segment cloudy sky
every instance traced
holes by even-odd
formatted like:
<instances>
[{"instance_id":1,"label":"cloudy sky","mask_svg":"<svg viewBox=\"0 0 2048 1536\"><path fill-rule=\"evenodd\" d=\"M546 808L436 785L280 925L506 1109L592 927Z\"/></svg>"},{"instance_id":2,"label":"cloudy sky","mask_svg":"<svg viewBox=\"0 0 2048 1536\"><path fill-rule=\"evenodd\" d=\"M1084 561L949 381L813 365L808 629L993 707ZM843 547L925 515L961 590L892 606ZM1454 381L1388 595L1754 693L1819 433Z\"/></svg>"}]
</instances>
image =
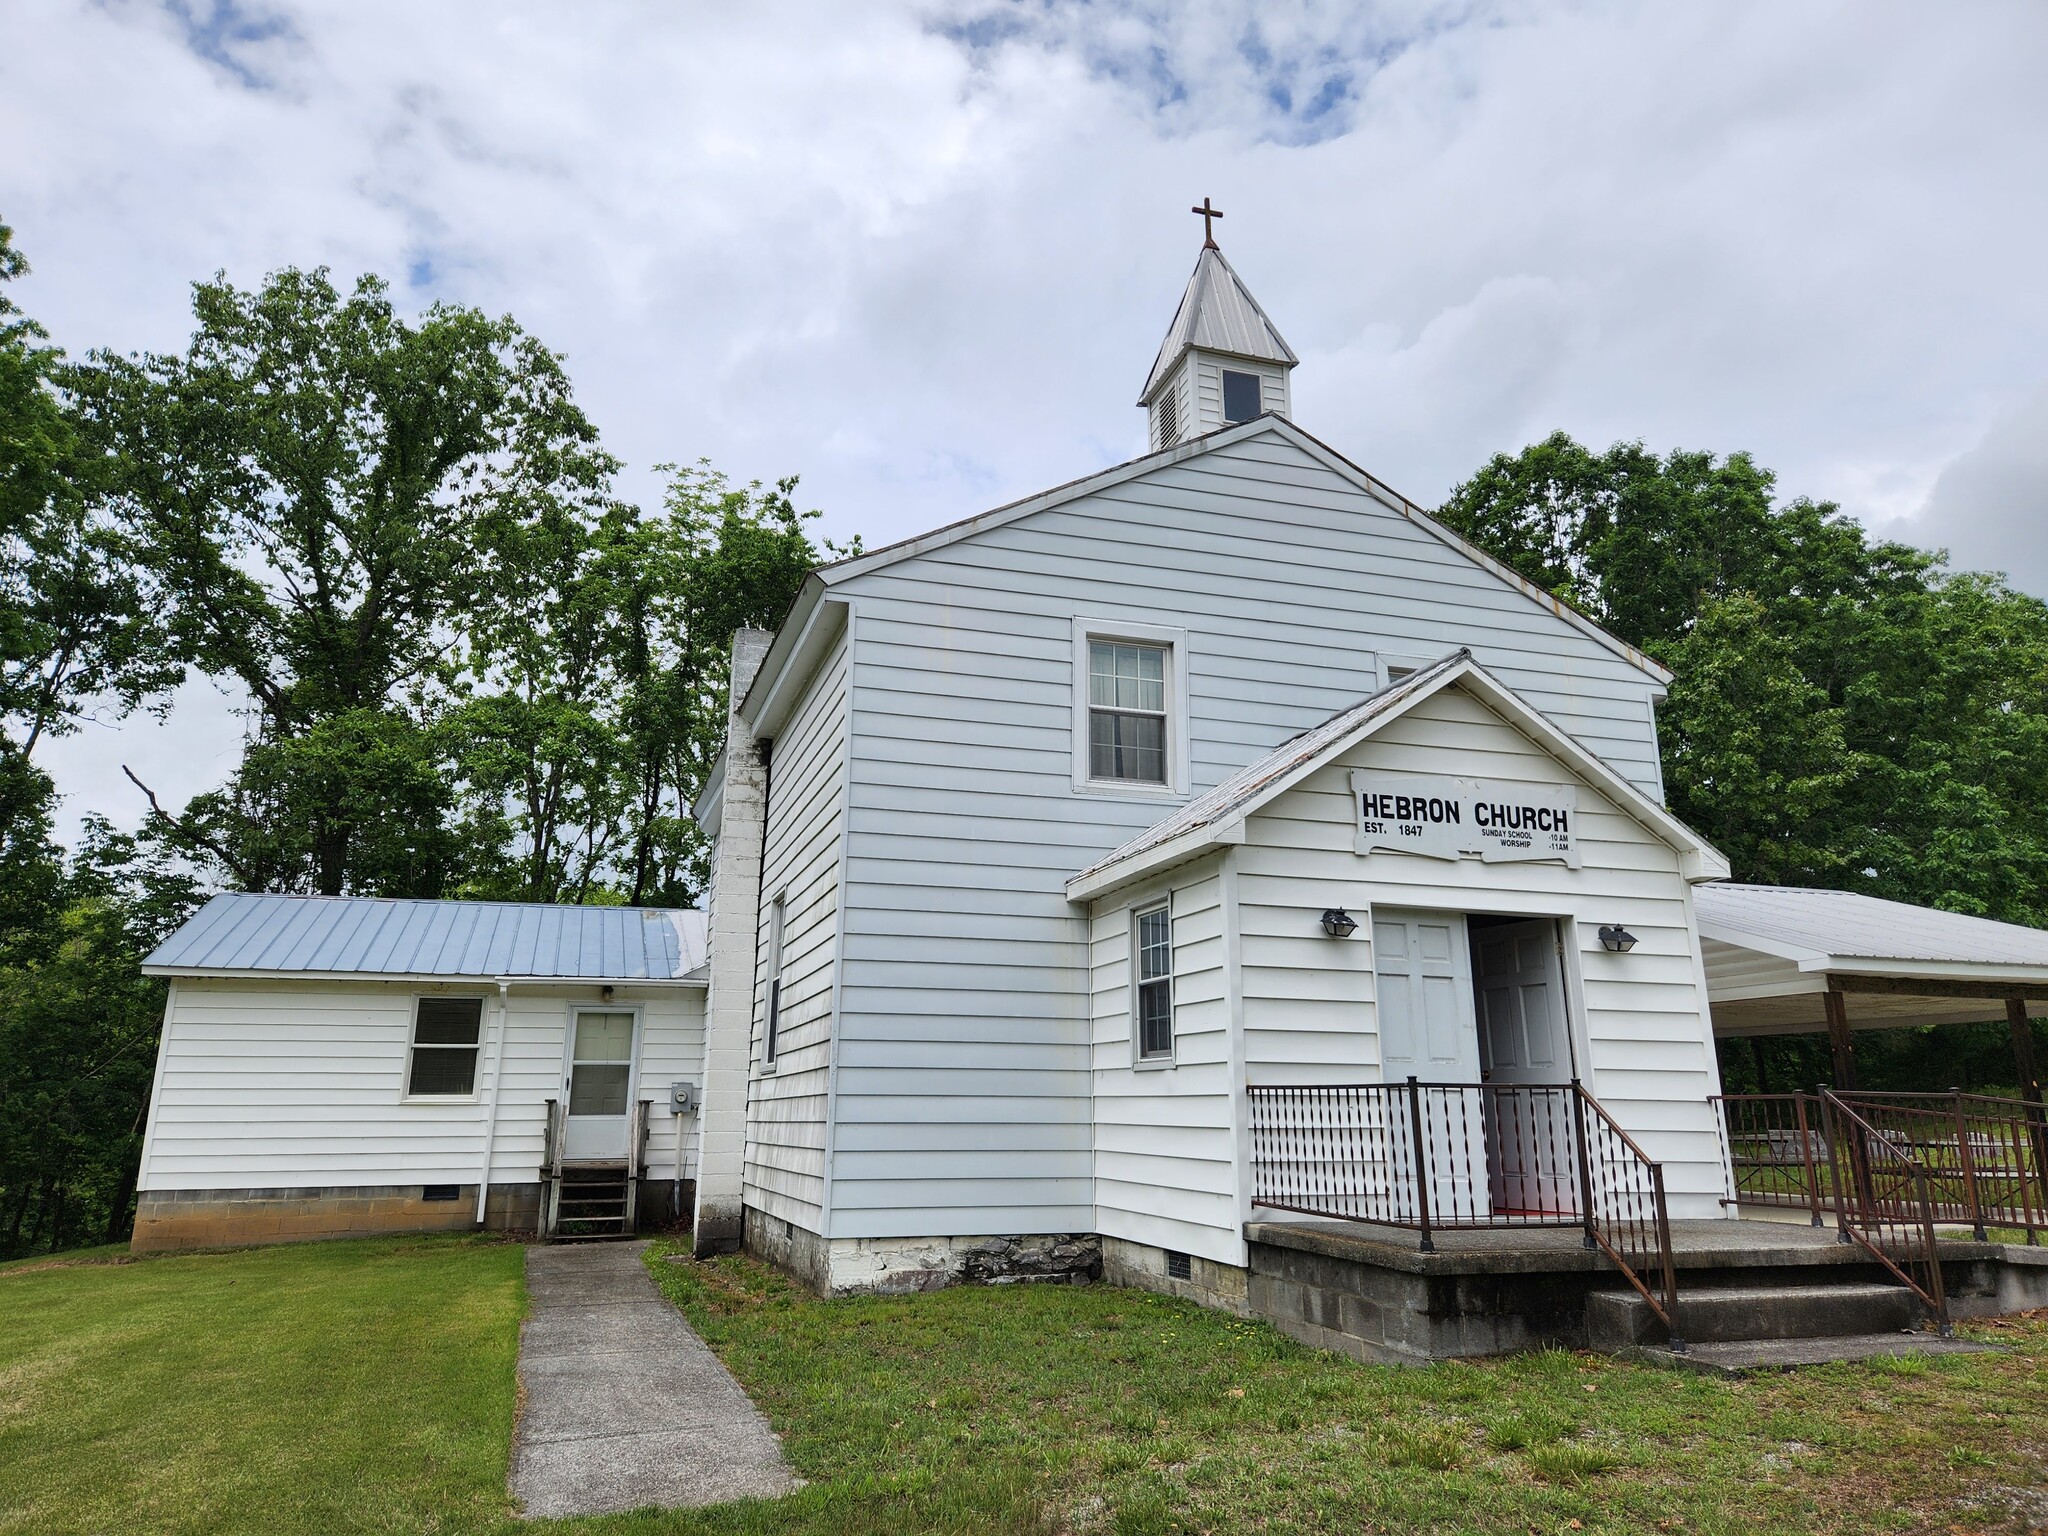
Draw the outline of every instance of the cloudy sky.
<instances>
[{"instance_id":1,"label":"cloudy sky","mask_svg":"<svg viewBox=\"0 0 2048 1536\"><path fill-rule=\"evenodd\" d=\"M1415 499L1432 504L1488 456L1562 427L1586 440L1755 452L1789 493L1836 500L1869 524L2048 588L2048 5L1775 1L1754 4L1214 3L423 4L12 0L0 63L0 212L36 268L17 296L68 348L177 349L189 333L188 283L220 269L245 284L286 263L385 274L409 306L442 299L509 313L565 355L584 403L646 497L654 462L705 456L740 479L798 473L828 532L884 542L1140 452L1136 393L1200 243L1189 204L1209 195L1227 212L1218 238L1298 353L1296 418ZM51 756L71 805L136 820L119 761L148 760L174 795L217 782L237 753L229 703L191 684L168 723L89 728Z\"/></svg>"}]
</instances>

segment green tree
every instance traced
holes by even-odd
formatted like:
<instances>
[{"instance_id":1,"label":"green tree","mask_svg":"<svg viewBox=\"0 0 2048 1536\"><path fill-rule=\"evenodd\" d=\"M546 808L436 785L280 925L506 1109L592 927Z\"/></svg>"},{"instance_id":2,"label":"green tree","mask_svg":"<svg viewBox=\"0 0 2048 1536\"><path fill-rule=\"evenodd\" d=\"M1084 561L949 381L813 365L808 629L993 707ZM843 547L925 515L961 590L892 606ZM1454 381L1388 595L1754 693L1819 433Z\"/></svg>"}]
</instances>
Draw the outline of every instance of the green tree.
<instances>
[{"instance_id":1,"label":"green tree","mask_svg":"<svg viewBox=\"0 0 2048 1536\"><path fill-rule=\"evenodd\" d=\"M322 271L284 270L247 292L220 278L194 287L197 332L185 354L124 357L101 351L67 377L99 479L129 539L151 603L165 616L181 653L210 675L236 681L251 699L251 749L236 783L180 813L158 806L160 831L244 883L331 893L393 886L431 895L449 866L437 855L421 778L424 746L406 736L433 723L463 670L480 606L523 582L517 531L557 518L596 520L609 505L613 463L575 402L560 360L508 319L438 304L413 325L396 314L382 281L365 277L344 297ZM359 770L337 761L352 743L376 748ZM324 789L300 794L289 781L310 771ZM282 829L273 818L283 809L304 824Z\"/></svg>"},{"instance_id":2,"label":"green tree","mask_svg":"<svg viewBox=\"0 0 2048 1536\"><path fill-rule=\"evenodd\" d=\"M48 945L31 960L0 965L0 1256L120 1240L129 1229L140 1149L164 1001L164 984L140 974L140 959L187 916L198 899L193 879L95 819L89 820L82 848L65 875Z\"/></svg>"},{"instance_id":3,"label":"green tree","mask_svg":"<svg viewBox=\"0 0 2048 1536\"><path fill-rule=\"evenodd\" d=\"M2048 607L1987 574L1949 572L1943 556L1872 538L1830 503L1774 503L1775 478L1744 455L1656 454L1629 443L1596 455L1560 432L1514 456L1498 455L1450 497L1442 516L1452 527L1673 669L1677 677L1659 718L1671 807L1722 845L1741 880L1842 886L1886 897L2042 925L2048 915Z\"/></svg>"},{"instance_id":4,"label":"green tree","mask_svg":"<svg viewBox=\"0 0 2048 1536\"><path fill-rule=\"evenodd\" d=\"M708 880L708 848L690 813L723 744L732 635L742 627L777 627L820 555L804 528L819 513L796 510L794 478L736 487L702 461L694 465L666 465L670 478L661 513L634 528L623 567L628 574L621 607L626 621L624 739L632 793L631 834L623 870L630 902L684 906L695 901ZM822 553L841 559L859 552L858 538L843 547L826 542Z\"/></svg>"},{"instance_id":5,"label":"green tree","mask_svg":"<svg viewBox=\"0 0 2048 1536\"><path fill-rule=\"evenodd\" d=\"M61 856L48 837L55 790L33 758L43 740L75 729L81 712L95 700L122 711L174 684L181 672L143 598L118 531L105 519L65 401L57 387L64 363L41 326L23 314L4 289L29 271L8 226L0 222L0 957L50 941L47 925L61 881Z\"/></svg>"}]
</instances>

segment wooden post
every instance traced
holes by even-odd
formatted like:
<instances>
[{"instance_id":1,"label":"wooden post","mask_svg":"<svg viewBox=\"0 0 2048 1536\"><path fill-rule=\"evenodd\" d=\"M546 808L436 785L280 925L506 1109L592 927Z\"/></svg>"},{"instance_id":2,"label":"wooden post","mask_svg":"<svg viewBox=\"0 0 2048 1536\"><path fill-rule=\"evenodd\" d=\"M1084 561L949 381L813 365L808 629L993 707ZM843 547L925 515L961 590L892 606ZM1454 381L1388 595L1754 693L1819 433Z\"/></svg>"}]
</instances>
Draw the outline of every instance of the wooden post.
<instances>
[{"instance_id":1,"label":"wooden post","mask_svg":"<svg viewBox=\"0 0 2048 1536\"><path fill-rule=\"evenodd\" d=\"M2048 1191L2048 1117L2044 1117L2042 1087L2034 1050L2032 1028L2024 997L2008 997L2006 1007L2014 1056L2018 1072L2020 1094L2027 1107L2023 1112L2027 1123L2027 1137L2034 1159L2034 1186L2037 1191ZM2030 1219L2028 1230L2029 1243L2034 1243L2035 1235Z\"/></svg>"},{"instance_id":2,"label":"wooden post","mask_svg":"<svg viewBox=\"0 0 2048 1536\"><path fill-rule=\"evenodd\" d=\"M1830 989L1823 994L1823 1002L1833 1059L1835 1092L1840 1093L1852 1092L1856 1088L1853 1044L1844 995L1833 988L1831 979Z\"/></svg>"},{"instance_id":3,"label":"wooden post","mask_svg":"<svg viewBox=\"0 0 2048 1536\"><path fill-rule=\"evenodd\" d=\"M2044 1100L2035 1056L2031 1024L2024 998L2012 997L2005 1001L2015 1061L2018 1069L2020 1094L2030 1104L2041 1105Z\"/></svg>"}]
</instances>

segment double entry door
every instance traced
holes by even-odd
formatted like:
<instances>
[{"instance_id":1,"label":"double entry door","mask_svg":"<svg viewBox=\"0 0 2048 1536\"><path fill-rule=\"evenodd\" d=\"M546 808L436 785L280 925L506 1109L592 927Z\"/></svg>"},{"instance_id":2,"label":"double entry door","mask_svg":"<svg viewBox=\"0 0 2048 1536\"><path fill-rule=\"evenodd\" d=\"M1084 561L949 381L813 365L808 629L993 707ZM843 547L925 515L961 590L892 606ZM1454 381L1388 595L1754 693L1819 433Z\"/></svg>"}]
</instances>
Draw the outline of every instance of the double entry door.
<instances>
[{"instance_id":1,"label":"double entry door","mask_svg":"<svg viewBox=\"0 0 2048 1536\"><path fill-rule=\"evenodd\" d=\"M1552 919L1498 920L1452 913L1375 908L1372 919L1377 1003L1384 1082L1398 1086L1411 1076L1436 1086L1422 1091L1422 1146L1416 1146L1412 1119L1389 1127L1397 1183L1413 1180L1418 1165L1426 1178L1433 1221L1475 1220L1511 1212L1557 1211L1571 1189L1570 1096L1558 1088L1572 1076L1557 925Z\"/></svg>"},{"instance_id":2,"label":"double entry door","mask_svg":"<svg viewBox=\"0 0 2048 1536\"><path fill-rule=\"evenodd\" d=\"M637 1014L631 1010L575 1009L571 1015L565 1067L566 1110L563 1155L568 1162L625 1161L628 1152L629 1116L636 1056Z\"/></svg>"}]
</instances>

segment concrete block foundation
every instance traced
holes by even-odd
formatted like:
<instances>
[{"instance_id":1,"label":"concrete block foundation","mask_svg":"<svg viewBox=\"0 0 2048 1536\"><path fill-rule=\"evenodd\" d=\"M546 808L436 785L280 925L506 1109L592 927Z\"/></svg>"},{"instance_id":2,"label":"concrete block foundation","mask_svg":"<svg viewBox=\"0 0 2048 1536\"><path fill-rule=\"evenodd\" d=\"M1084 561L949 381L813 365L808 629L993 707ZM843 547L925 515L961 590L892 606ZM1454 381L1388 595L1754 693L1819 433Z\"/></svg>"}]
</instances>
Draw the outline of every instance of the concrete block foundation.
<instances>
[{"instance_id":1,"label":"concrete block foundation","mask_svg":"<svg viewBox=\"0 0 2048 1536\"><path fill-rule=\"evenodd\" d=\"M1194 1255L1181 1255L1186 1261L1187 1279L1178 1278L1172 1273L1168 1250L1115 1237L1103 1237L1102 1241L1103 1279L1111 1284L1141 1289L1192 1301L1207 1307L1241 1316L1254 1315L1250 1300L1250 1272L1243 1267L1224 1264Z\"/></svg>"},{"instance_id":2,"label":"concrete block foundation","mask_svg":"<svg viewBox=\"0 0 2048 1536\"><path fill-rule=\"evenodd\" d=\"M242 1246L398 1233L476 1230L476 1184L455 1185L455 1199L427 1200L425 1185L404 1185L256 1188L185 1191L146 1191L140 1195L130 1250L136 1253ZM536 1183L491 1185L484 1226L492 1231L533 1230L538 1220L540 1185Z\"/></svg>"}]
</instances>

